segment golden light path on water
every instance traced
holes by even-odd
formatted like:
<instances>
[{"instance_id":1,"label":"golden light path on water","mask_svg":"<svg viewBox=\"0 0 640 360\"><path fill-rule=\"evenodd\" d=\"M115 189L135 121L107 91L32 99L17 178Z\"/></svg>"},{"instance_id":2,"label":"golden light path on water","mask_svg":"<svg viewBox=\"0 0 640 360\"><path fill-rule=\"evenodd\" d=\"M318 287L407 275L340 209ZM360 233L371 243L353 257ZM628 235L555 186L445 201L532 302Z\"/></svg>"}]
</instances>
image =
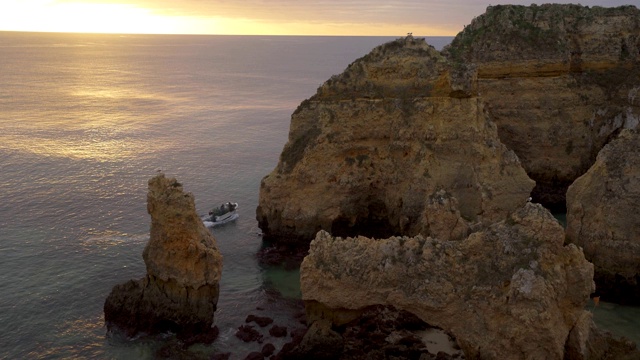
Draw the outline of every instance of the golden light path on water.
<instances>
[{"instance_id":1,"label":"golden light path on water","mask_svg":"<svg viewBox=\"0 0 640 360\"><path fill-rule=\"evenodd\" d=\"M76 74L72 84L56 89L60 94L51 93L52 99L43 99L37 106L41 107L40 112L32 116L32 121L22 121L18 123L7 123L0 135L0 149L29 153L45 157L93 160L99 162L120 160L146 153L168 150L178 145L170 141L153 142L153 148L140 136L153 128L160 116L154 114L154 109L166 112L174 104L185 101L185 99L163 97L128 84L120 86L104 81L104 72L80 72ZM6 119L17 117L25 118L24 109L9 109L3 113ZM75 106L65 107L65 103L80 104Z\"/></svg>"},{"instance_id":2,"label":"golden light path on water","mask_svg":"<svg viewBox=\"0 0 640 360\"><path fill-rule=\"evenodd\" d=\"M50 157L48 156L75 159L91 159L100 162L105 161L122 159L144 151L144 147L132 142L113 140L98 140L94 141L90 140L75 141L55 140L44 138L33 138L25 142L23 137L17 137L9 138L3 135L0 139L6 147L21 151L28 152L36 155Z\"/></svg>"}]
</instances>

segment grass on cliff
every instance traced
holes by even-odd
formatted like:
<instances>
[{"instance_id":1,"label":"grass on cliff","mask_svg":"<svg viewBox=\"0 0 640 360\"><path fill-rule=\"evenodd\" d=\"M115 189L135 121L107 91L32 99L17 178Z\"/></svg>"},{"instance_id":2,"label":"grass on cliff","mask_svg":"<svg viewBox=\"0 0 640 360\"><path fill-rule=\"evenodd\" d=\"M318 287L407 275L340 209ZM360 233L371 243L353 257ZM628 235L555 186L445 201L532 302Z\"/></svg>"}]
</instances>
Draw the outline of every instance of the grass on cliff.
<instances>
[{"instance_id":1,"label":"grass on cliff","mask_svg":"<svg viewBox=\"0 0 640 360\"><path fill-rule=\"evenodd\" d=\"M522 58L537 58L547 53L567 52L568 48L567 40L559 27L550 26L547 30L539 26L538 21L563 24L568 12L577 11L583 7L576 5L568 5L564 7L538 6L534 4L530 6L512 5L500 5L488 7L486 13L476 18L457 35L452 42L444 51L450 60L458 63L474 59L492 60L498 51L506 51L518 53Z\"/></svg>"}]
</instances>

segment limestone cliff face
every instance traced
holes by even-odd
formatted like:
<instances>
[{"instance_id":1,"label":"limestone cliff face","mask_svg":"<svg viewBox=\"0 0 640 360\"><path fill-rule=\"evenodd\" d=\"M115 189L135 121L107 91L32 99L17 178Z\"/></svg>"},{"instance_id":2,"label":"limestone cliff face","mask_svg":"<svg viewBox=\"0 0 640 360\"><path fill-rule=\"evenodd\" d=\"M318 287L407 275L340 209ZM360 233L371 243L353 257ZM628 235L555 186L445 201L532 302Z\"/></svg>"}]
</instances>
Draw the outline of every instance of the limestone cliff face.
<instances>
[{"instance_id":1,"label":"limestone cliff face","mask_svg":"<svg viewBox=\"0 0 640 360\"><path fill-rule=\"evenodd\" d=\"M495 125L488 119L483 103L475 95L473 67L451 68L440 54L423 41L408 37L381 46L349 66L344 73L327 81L312 98L303 102L292 116L289 138L276 169L262 180L257 216L265 236L280 241L310 241L321 228L338 235L363 234L373 236L435 234L444 239L465 237L470 227L503 219L507 213L525 203L534 184L526 175L516 155L505 147L498 138Z\"/></svg>"},{"instance_id":2,"label":"limestone cliff face","mask_svg":"<svg viewBox=\"0 0 640 360\"><path fill-rule=\"evenodd\" d=\"M640 87L640 10L632 6L609 8L548 4L540 6L493 6L467 26L443 52L451 62L462 64L474 64L477 68L477 88L493 121L497 124L500 140L517 154L530 177L537 182L533 198L551 207L564 208L566 188L590 167L600 149L623 128L637 128L640 117L640 103L637 94Z\"/></svg>"},{"instance_id":3,"label":"limestone cliff face","mask_svg":"<svg viewBox=\"0 0 640 360\"><path fill-rule=\"evenodd\" d=\"M309 320L327 319L338 325L357 317L361 310L374 305L390 305L416 315L425 322L443 329L454 336L468 358L497 359L563 359L568 336L575 325L584 321L584 307L593 288L593 267L575 245L564 245L564 231L550 213L539 205L528 203L505 220L459 241L446 241L430 237L395 237L379 240L364 237L350 238L331 237L327 232L319 232L301 268L301 286ZM584 341L574 339L572 348L584 347Z\"/></svg>"},{"instance_id":4,"label":"limestone cliff face","mask_svg":"<svg viewBox=\"0 0 640 360\"><path fill-rule=\"evenodd\" d=\"M147 275L142 279L115 286L106 300L104 307L105 320L109 329L115 326L132 335L139 332L156 333L169 330L190 335L206 334L211 331L219 293L219 282L222 270L222 258L212 234L203 224L196 212L193 195L183 192L182 186L173 178L167 178L161 174L149 180L148 203L147 209L151 217L151 236L142 256L147 268Z\"/></svg>"},{"instance_id":5,"label":"limestone cliff face","mask_svg":"<svg viewBox=\"0 0 640 360\"><path fill-rule=\"evenodd\" d=\"M585 255L595 266L598 292L606 299L640 304L640 134L640 130L625 130L614 140L601 150L594 165L571 185L567 193L567 236L568 240L584 248Z\"/></svg>"}]
</instances>

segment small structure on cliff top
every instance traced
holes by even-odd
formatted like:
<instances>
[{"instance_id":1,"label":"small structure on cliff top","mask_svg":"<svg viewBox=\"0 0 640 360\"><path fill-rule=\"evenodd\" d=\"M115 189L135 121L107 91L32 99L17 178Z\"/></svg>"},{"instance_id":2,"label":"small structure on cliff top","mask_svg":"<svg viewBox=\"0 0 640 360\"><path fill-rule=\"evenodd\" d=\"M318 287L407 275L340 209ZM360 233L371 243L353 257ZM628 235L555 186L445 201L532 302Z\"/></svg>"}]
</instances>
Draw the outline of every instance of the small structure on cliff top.
<instances>
[{"instance_id":1,"label":"small structure on cliff top","mask_svg":"<svg viewBox=\"0 0 640 360\"><path fill-rule=\"evenodd\" d=\"M147 209L151 217L150 239L143 252L143 257L147 270L146 276L139 280L132 280L124 284L116 285L106 300L104 307L105 319L109 331L116 326L130 336L140 332L153 334L168 331L176 332L178 336L188 341L212 341L217 335L217 328L212 328L219 292L219 282L222 270L222 257L217 247L215 239L196 213L193 194L183 192L182 185L173 178L166 178L162 173L148 181Z\"/></svg>"}]
</instances>

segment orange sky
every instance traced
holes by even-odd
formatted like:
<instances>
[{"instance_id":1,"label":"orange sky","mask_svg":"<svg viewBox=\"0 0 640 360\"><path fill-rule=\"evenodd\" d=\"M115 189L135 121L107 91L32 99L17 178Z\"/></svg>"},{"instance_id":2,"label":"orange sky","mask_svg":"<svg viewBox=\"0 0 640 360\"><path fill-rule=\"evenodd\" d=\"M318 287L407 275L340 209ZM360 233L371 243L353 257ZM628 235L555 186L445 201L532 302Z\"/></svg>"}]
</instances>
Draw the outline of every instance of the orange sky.
<instances>
[{"instance_id":1,"label":"orange sky","mask_svg":"<svg viewBox=\"0 0 640 360\"><path fill-rule=\"evenodd\" d=\"M530 5L532 0L499 1L467 0L307 0L95 0L0 0L0 30L23 31L186 34L307 35L378 35L397 36L411 32L415 35L432 36L444 35L453 36L491 4L508 3ZM638 0L581 0L582 5L616 6L626 4L634 4ZM566 4L572 1L555 0Z\"/></svg>"}]
</instances>

